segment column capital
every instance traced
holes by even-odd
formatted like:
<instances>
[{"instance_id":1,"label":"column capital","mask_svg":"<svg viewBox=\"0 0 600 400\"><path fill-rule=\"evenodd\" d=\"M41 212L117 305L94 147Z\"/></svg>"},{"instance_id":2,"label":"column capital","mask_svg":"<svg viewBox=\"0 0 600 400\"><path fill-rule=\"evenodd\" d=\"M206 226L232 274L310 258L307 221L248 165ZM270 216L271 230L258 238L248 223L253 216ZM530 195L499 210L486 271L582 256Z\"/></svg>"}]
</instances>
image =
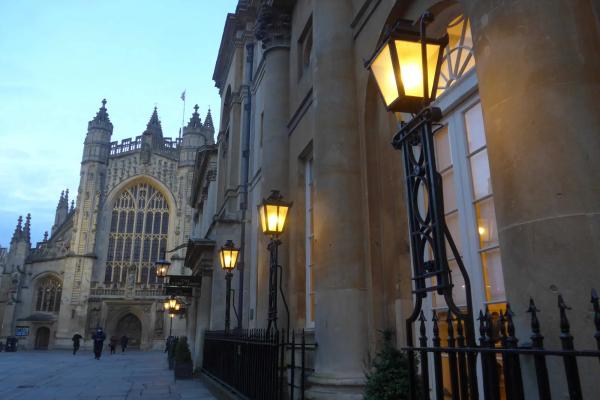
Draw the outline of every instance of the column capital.
<instances>
[{"instance_id":1,"label":"column capital","mask_svg":"<svg viewBox=\"0 0 600 400\"><path fill-rule=\"evenodd\" d=\"M290 12L281 6L271 5L263 3L259 8L254 32L256 38L262 42L262 46L265 51L274 47L289 47L291 35L291 16Z\"/></svg>"}]
</instances>

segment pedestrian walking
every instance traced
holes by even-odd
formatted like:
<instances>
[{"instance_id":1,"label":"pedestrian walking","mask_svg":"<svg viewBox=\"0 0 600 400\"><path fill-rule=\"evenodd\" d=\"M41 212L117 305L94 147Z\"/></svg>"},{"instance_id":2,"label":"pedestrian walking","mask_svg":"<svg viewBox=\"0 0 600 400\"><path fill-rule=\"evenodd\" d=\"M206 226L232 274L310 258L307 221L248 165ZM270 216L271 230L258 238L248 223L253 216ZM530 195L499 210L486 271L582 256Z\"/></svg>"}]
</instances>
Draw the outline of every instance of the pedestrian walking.
<instances>
[{"instance_id":1,"label":"pedestrian walking","mask_svg":"<svg viewBox=\"0 0 600 400\"><path fill-rule=\"evenodd\" d=\"M166 340L164 353L167 353L169 350L169 348L173 339L173 336L169 336Z\"/></svg>"},{"instance_id":2,"label":"pedestrian walking","mask_svg":"<svg viewBox=\"0 0 600 400\"><path fill-rule=\"evenodd\" d=\"M102 353L104 340L106 339L106 336L102 329L103 328L98 327L92 338L94 342L94 349L95 359L98 360L100 359Z\"/></svg>"},{"instance_id":3,"label":"pedestrian walking","mask_svg":"<svg viewBox=\"0 0 600 400\"><path fill-rule=\"evenodd\" d=\"M123 335L120 340L122 351L123 353L126 350L129 338L125 335Z\"/></svg>"},{"instance_id":4,"label":"pedestrian walking","mask_svg":"<svg viewBox=\"0 0 600 400\"><path fill-rule=\"evenodd\" d=\"M75 355L79 349L80 347L80 342L83 337L77 332L73 335L72 339L73 343L73 355Z\"/></svg>"},{"instance_id":5,"label":"pedestrian walking","mask_svg":"<svg viewBox=\"0 0 600 400\"><path fill-rule=\"evenodd\" d=\"M114 335L110 337L109 348L110 346L110 353L111 355L116 353L116 348L118 344L119 338L118 340L117 336Z\"/></svg>"}]
</instances>

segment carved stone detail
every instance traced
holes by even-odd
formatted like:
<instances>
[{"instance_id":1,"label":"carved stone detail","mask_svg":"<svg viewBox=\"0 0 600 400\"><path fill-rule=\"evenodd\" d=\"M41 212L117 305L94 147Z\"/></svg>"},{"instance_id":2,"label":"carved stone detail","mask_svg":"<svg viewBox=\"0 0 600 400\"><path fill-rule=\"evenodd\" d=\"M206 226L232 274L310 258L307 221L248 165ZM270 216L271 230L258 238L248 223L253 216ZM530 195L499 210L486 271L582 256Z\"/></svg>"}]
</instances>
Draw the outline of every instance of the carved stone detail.
<instances>
[{"instance_id":1,"label":"carved stone detail","mask_svg":"<svg viewBox=\"0 0 600 400\"><path fill-rule=\"evenodd\" d=\"M262 46L265 50L273 47L282 46L289 47L291 35L291 17L290 13L280 7L269 5L263 3L258 12L257 21L255 27L255 35L258 40L262 41Z\"/></svg>"}]
</instances>

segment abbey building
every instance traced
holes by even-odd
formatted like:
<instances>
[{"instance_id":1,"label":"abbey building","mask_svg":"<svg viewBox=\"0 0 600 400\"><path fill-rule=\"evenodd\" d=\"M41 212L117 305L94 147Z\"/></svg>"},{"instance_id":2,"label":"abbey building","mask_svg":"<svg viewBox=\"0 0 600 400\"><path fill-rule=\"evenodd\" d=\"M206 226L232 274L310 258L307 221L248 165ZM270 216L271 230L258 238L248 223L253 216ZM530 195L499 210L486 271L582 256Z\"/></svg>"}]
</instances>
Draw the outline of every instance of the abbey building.
<instances>
[{"instance_id":1,"label":"abbey building","mask_svg":"<svg viewBox=\"0 0 600 400\"><path fill-rule=\"evenodd\" d=\"M154 263L164 250L169 253L175 272L184 275L182 244L187 243L192 227L192 208L188 205L196 153L201 147L213 144L214 129L210 110L203 123L196 109L179 139L164 137L156 107L142 134L132 139L112 141L113 127L103 99L101 108L88 125L80 171L80 182L75 202L70 203L68 190L61 195L50 235L32 247L30 234L31 216L19 220L9 247L0 254L0 341L16 334L21 349L70 347L73 334L78 331L87 340L91 331L101 325L109 336L129 335L131 346L143 349L162 347L170 328L169 321L162 308L164 298L161 280L156 277ZM184 329L186 320L175 318L172 328L174 332Z\"/></svg>"}]
</instances>

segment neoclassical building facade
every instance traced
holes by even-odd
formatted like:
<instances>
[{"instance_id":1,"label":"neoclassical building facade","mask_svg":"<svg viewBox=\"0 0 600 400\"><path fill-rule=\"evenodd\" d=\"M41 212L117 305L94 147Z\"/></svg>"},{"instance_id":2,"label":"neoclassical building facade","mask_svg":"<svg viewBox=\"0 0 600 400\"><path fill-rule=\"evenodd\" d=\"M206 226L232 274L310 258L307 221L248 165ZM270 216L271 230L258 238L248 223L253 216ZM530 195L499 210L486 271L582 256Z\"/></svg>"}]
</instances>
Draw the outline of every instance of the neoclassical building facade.
<instances>
[{"instance_id":1,"label":"neoclassical building facade","mask_svg":"<svg viewBox=\"0 0 600 400\"><path fill-rule=\"evenodd\" d=\"M169 320L162 307L164 298L163 281L157 278L154 263L164 251L170 251L173 274L185 274L183 263L185 252L181 245L187 242L192 229L192 208L187 204L191 191L195 159L197 150L214 142L214 129L210 112L202 123L197 106L187 125L182 130L180 139L164 138L156 107L142 135L130 139L112 141L113 128L104 100L96 116L89 122L84 144L79 187L75 201L69 207L68 190L61 195L51 233L33 247L31 246L29 214L24 224L20 218L11 243L3 261L0 288L0 304L1 338L17 335L22 348L70 348L72 335L79 331L86 343L97 326L103 327L108 337L126 334L133 348L148 349L162 347L169 332ZM175 319L173 326L175 334L185 331L185 319Z\"/></svg>"},{"instance_id":2,"label":"neoclassical building facade","mask_svg":"<svg viewBox=\"0 0 600 400\"><path fill-rule=\"evenodd\" d=\"M527 339L530 334L526 311L530 295L537 300L543 326L559 327L556 294L569 298L578 315L571 321L583 347L595 348L589 290L600 285L599 247L600 163L599 107L596 98L600 95L599 8L597 2L532 1L440 0L391 1L240 0L234 13L228 14L213 77L222 97L222 111L215 149L197 163L191 204L201 216L185 264L206 277L193 319L197 362L201 362L202 331L206 329L224 329L225 277L215 253L228 239L242 247L241 264L233 275L234 299L244 329L267 326L268 274L267 240L260 231L256 206L276 188L293 204L279 254L292 328L306 330L318 344L307 391L308 399L361 398L366 373L381 342L380 330L394 330L398 347L405 343L405 321L413 307L410 249L402 156L389 145L401 122L411 116L389 113L365 62L370 59L384 34L400 19L415 21L427 10L436 16L428 31L434 36L449 35L449 45L445 51L436 105L445 115L435 136L437 163L442 175L446 220L469 272L475 306L499 313L511 302L519 337ZM424 310L444 315L448 306L433 293L425 299ZM583 388L591 394L599 366L586 364ZM466 300L459 273L453 273L454 297L461 306ZM565 385L560 374L552 371L555 390ZM548 346L560 346L557 334L547 339ZM288 318L280 306L280 321ZM457 272L455 259L449 265Z\"/></svg>"}]
</instances>

